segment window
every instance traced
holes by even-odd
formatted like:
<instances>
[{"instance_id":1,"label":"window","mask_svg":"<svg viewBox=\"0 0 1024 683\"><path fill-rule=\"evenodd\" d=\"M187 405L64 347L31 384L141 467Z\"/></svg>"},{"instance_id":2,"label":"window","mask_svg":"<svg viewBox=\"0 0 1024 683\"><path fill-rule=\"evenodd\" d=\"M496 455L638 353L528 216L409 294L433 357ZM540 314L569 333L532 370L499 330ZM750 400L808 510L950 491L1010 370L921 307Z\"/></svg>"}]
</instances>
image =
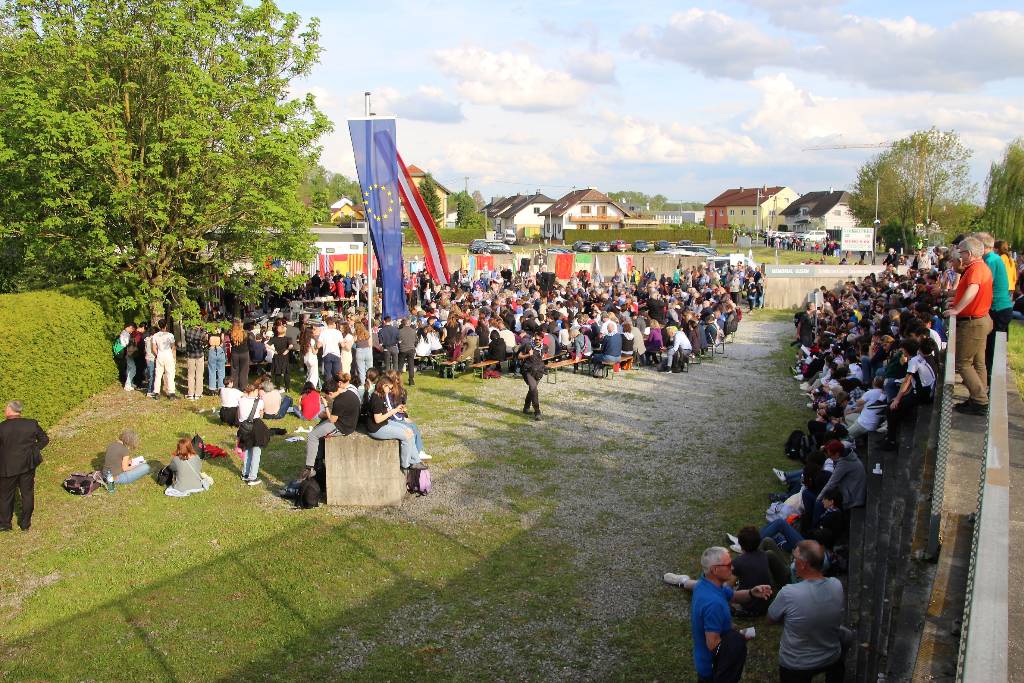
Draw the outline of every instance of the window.
<instances>
[{"instance_id":1,"label":"window","mask_svg":"<svg viewBox=\"0 0 1024 683\"><path fill-rule=\"evenodd\" d=\"M331 254L335 253L335 249L333 248L326 248L324 253Z\"/></svg>"},{"instance_id":2,"label":"window","mask_svg":"<svg viewBox=\"0 0 1024 683\"><path fill-rule=\"evenodd\" d=\"M746 211L745 209L741 209L741 216L745 216L746 215Z\"/></svg>"},{"instance_id":3,"label":"window","mask_svg":"<svg viewBox=\"0 0 1024 683\"><path fill-rule=\"evenodd\" d=\"M584 214L590 214L591 212L591 206L587 205L583 205L582 207L581 205L581 213Z\"/></svg>"},{"instance_id":4,"label":"window","mask_svg":"<svg viewBox=\"0 0 1024 683\"><path fill-rule=\"evenodd\" d=\"M533 209L534 214L537 215L539 214L541 210L540 207L536 207L536 205Z\"/></svg>"},{"instance_id":5,"label":"window","mask_svg":"<svg viewBox=\"0 0 1024 683\"><path fill-rule=\"evenodd\" d=\"M600 227L601 230L608 230L609 228L609 224L601 224Z\"/></svg>"},{"instance_id":6,"label":"window","mask_svg":"<svg viewBox=\"0 0 1024 683\"><path fill-rule=\"evenodd\" d=\"M719 209L718 215L721 216L725 216L725 210L723 209Z\"/></svg>"},{"instance_id":7,"label":"window","mask_svg":"<svg viewBox=\"0 0 1024 683\"><path fill-rule=\"evenodd\" d=\"M753 208L752 211L752 215L756 216L758 214L758 210L757 208Z\"/></svg>"},{"instance_id":8,"label":"window","mask_svg":"<svg viewBox=\"0 0 1024 683\"><path fill-rule=\"evenodd\" d=\"M807 207L801 207L800 212L801 217L805 217L809 215L809 208Z\"/></svg>"},{"instance_id":9,"label":"window","mask_svg":"<svg viewBox=\"0 0 1024 683\"><path fill-rule=\"evenodd\" d=\"M599 216L603 216L607 215L607 207L602 205L598 207L598 211L597 212Z\"/></svg>"},{"instance_id":10,"label":"window","mask_svg":"<svg viewBox=\"0 0 1024 683\"><path fill-rule=\"evenodd\" d=\"M735 214L735 210L733 209L729 209L729 215L731 216Z\"/></svg>"}]
</instances>

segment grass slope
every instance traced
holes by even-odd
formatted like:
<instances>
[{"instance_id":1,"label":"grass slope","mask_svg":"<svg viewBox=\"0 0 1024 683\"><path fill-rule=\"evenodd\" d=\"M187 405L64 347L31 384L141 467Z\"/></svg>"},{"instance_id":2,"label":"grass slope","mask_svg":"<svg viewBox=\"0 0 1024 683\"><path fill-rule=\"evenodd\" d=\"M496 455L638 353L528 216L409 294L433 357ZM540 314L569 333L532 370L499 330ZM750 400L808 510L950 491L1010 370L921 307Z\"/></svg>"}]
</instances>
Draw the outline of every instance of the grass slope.
<instances>
[{"instance_id":1,"label":"grass slope","mask_svg":"<svg viewBox=\"0 0 1024 683\"><path fill-rule=\"evenodd\" d=\"M188 403L155 402L111 389L58 425L37 478L37 515L31 533L0 536L0 608L10 616L0 627L1 680L537 680L550 677L553 661L562 673L584 668L578 649L566 648L565 622L600 597L572 565L573 551L543 532L566 481L552 481L553 449L517 412L481 402L479 379L442 380L423 374L411 390L410 403L439 465L469 469L483 496L500 493L510 503L460 520L454 529L441 521L460 512L444 505L440 495L407 502L425 513L411 518L400 511L292 510L262 487L240 486L235 456L207 463L216 483L210 492L185 499L165 498L150 480L83 499L64 494L58 483L69 472L97 468L105 447L125 425L140 431L143 454L164 462L177 437L201 433L208 441L229 447L233 434ZM695 512L679 524L701 525L702 541L679 548L677 569L694 571L703 546L724 543L723 533L763 519L766 492L778 488L768 467L785 465L780 446L787 432L806 418L795 393L751 398L727 395L722 395L739 444L722 464L726 484L692 505ZM693 678L686 596L668 586L649 599L640 617L621 621L609 645L626 653L608 680L689 680ZM467 459L445 463L445 446L461 439L456 407L473 405L473 422L516 441L505 453L475 452ZM264 475L276 485L300 470L304 445L274 440L263 459ZM752 642L746 680L770 680L775 670L777 631L758 622L759 638ZM784 380L790 352L781 349L763 369ZM492 474L509 465L530 484L504 484ZM582 621L572 637L593 647L597 637ZM651 506L670 492L647 492ZM290 416L282 424L290 431L300 423ZM198 408L213 407L214 399L203 399Z\"/></svg>"}]
</instances>

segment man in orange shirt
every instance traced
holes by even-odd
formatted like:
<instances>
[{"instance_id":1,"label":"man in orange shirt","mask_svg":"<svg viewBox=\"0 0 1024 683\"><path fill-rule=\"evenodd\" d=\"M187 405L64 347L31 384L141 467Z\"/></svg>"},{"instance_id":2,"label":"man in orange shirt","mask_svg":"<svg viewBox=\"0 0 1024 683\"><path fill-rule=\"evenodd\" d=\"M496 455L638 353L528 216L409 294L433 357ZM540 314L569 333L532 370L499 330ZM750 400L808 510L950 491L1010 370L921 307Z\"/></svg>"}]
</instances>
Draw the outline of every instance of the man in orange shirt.
<instances>
[{"instance_id":1,"label":"man in orange shirt","mask_svg":"<svg viewBox=\"0 0 1024 683\"><path fill-rule=\"evenodd\" d=\"M993 297L993 280L991 271L982 258L985 250L981 242L970 236L959 243L958 250L964 270L958 284L952 307L945 312L946 316L956 315L956 368L970 394L970 400L953 408L959 412L978 415L985 415L989 404L985 357L986 339L993 324L989 315Z\"/></svg>"}]
</instances>

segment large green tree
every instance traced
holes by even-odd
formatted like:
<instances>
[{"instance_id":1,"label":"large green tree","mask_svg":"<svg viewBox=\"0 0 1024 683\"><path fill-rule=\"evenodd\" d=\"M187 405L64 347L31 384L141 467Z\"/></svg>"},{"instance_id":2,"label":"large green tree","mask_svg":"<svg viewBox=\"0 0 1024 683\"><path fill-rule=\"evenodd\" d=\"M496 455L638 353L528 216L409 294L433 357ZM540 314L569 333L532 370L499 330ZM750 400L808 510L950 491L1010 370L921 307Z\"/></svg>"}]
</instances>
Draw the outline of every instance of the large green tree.
<instances>
[{"instance_id":1,"label":"large green tree","mask_svg":"<svg viewBox=\"0 0 1024 683\"><path fill-rule=\"evenodd\" d=\"M309 73L319 54L317 24L283 12L268 0L254 5L235 0L9 0L0 6L0 199L0 236L24 250L15 282L74 281L116 294L123 309L145 308L156 318L170 302L181 317L195 317L197 298L214 285L227 286L250 300L267 285L279 289L287 283L281 272L263 267L272 258L305 258L310 255L309 212L296 193L304 172L318 156L317 140L330 127L311 97L290 98L290 82Z\"/></svg>"},{"instance_id":2,"label":"large green tree","mask_svg":"<svg viewBox=\"0 0 1024 683\"><path fill-rule=\"evenodd\" d=\"M948 230L955 230L967 224L974 212L970 209L970 201L978 188L970 181L968 162L973 152L961 142L958 134L952 131L944 132L933 128L927 131L918 131L898 141L859 168L852 191L851 206L861 224L870 225L875 218L876 181L878 189L878 217L881 222L895 226L903 245L913 245L916 227L935 223Z\"/></svg>"},{"instance_id":3,"label":"large green tree","mask_svg":"<svg viewBox=\"0 0 1024 683\"><path fill-rule=\"evenodd\" d=\"M984 221L995 237L1009 241L1018 248L1024 245L1024 138L1019 138L1009 145L1002 161L992 164L987 182L987 194L984 217Z\"/></svg>"},{"instance_id":4,"label":"large green tree","mask_svg":"<svg viewBox=\"0 0 1024 683\"><path fill-rule=\"evenodd\" d=\"M358 205L361 201L361 191L357 181L348 178L342 174L329 171L318 163L313 163L305 171L298 192L301 201L312 210L314 222L328 222L330 215L330 206L343 197L347 197Z\"/></svg>"},{"instance_id":5,"label":"large green tree","mask_svg":"<svg viewBox=\"0 0 1024 683\"><path fill-rule=\"evenodd\" d=\"M449 203L454 202L457 214L456 227L462 229L485 229L487 222L483 214L478 209L472 196L464 191L461 191L456 193L449 198Z\"/></svg>"}]
</instances>

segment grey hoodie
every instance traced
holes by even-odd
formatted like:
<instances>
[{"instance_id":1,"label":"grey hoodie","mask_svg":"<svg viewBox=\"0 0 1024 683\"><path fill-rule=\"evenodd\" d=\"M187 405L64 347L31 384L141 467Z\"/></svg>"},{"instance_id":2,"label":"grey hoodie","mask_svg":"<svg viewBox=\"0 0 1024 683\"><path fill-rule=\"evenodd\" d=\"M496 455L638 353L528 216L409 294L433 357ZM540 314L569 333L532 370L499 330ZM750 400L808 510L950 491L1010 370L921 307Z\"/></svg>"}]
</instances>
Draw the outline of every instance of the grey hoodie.
<instances>
[{"instance_id":1,"label":"grey hoodie","mask_svg":"<svg viewBox=\"0 0 1024 683\"><path fill-rule=\"evenodd\" d=\"M833 472L829 480L818 496L819 501L827 491L838 489L842 496L843 508L847 510L865 505L866 481L866 470L854 451L850 451L844 456L836 460Z\"/></svg>"}]
</instances>

